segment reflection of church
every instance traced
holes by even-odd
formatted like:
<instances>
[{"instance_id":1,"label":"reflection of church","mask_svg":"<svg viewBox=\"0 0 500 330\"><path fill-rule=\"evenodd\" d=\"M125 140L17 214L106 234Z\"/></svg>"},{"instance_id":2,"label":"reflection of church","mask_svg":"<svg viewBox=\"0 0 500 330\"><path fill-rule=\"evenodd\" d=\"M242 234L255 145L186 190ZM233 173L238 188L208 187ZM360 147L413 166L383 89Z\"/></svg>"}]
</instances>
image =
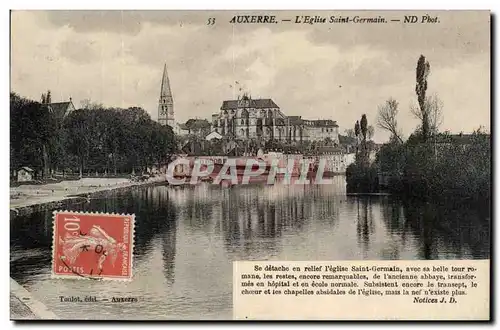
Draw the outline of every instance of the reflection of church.
<instances>
[{"instance_id":1,"label":"reflection of church","mask_svg":"<svg viewBox=\"0 0 500 330\"><path fill-rule=\"evenodd\" d=\"M229 100L223 101L219 114L212 114L212 130L224 136L231 137L237 139L256 139L286 141L290 142L294 141L298 142L309 141L324 140L329 137L333 143L338 143L338 126L334 120L305 120L298 116L286 116L272 99L253 99L247 95L244 95L237 100Z\"/></svg>"}]
</instances>

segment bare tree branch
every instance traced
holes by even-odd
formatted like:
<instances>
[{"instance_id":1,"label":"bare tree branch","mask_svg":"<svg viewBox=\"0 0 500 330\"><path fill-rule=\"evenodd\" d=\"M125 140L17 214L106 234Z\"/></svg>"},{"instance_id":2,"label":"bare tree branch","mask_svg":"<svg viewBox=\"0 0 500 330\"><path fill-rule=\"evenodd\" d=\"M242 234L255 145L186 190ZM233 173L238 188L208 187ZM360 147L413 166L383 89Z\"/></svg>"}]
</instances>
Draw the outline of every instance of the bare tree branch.
<instances>
[{"instance_id":1,"label":"bare tree branch","mask_svg":"<svg viewBox=\"0 0 500 330\"><path fill-rule=\"evenodd\" d=\"M425 104L425 109L429 123L429 129L431 134L436 134L442 124L443 120L443 103L441 99L434 93L433 95L426 97ZM418 104L411 104L410 107L410 111L413 115L417 119L422 122L423 118L423 113L420 108Z\"/></svg>"},{"instance_id":2,"label":"bare tree branch","mask_svg":"<svg viewBox=\"0 0 500 330\"><path fill-rule=\"evenodd\" d=\"M374 127L371 125L370 124L367 128L367 134L368 140L372 140L373 137L375 132Z\"/></svg>"},{"instance_id":3,"label":"bare tree branch","mask_svg":"<svg viewBox=\"0 0 500 330\"><path fill-rule=\"evenodd\" d=\"M441 99L435 94L427 98L427 103L426 108L429 113L430 129L435 133L437 133L439 128L443 122L443 103Z\"/></svg>"},{"instance_id":4,"label":"bare tree branch","mask_svg":"<svg viewBox=\"0 0 500 330\"><path fill-rule=\"evenodd\" d=\"M345 132L346 136L350 137L351 138L355 138L355 134L354 129L346 129Z\"/></svg>"},{"instance_id":5,"label":"bare tree branch","mask_svg":"<svg viewBox=\"0 0 500 330\"><path fill-rule=\"evenodd\" d=\"M400 142L403 143L400 132L398 128L397 120L398 108L398 102L392 98L387 100L385 104L378 107L377 126L381 128L390 132L392 136L390 137L396 139Z\"/></svg>"}]
</instances>

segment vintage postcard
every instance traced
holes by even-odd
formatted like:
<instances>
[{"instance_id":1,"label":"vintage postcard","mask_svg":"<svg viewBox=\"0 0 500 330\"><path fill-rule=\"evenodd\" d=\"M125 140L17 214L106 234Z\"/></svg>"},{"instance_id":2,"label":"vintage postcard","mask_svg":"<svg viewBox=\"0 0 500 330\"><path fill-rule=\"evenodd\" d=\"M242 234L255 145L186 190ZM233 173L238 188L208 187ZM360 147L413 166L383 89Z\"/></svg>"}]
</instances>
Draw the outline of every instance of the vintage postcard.
<instances>
[{"instance_id":1,"label":"vintage postcard","mask_svg":"<svg viewBox=\"0 0 500 330\"><path fill-rule=\"evenodd\" d=\"M317 11L305 10L283 11L66 10L48 11L12 10L11 15L10 86L10 319L115 320L490 320L491 192L491 13L487 11Z\"/></svg>"}]
</instances>

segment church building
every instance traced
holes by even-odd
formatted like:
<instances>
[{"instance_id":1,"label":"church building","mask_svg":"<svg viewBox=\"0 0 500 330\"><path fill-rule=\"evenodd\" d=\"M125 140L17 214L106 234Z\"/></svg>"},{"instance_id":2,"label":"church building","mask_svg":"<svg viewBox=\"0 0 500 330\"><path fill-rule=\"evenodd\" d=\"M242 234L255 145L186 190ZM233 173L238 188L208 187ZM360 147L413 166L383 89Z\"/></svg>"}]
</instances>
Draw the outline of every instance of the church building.
<instances>
[{"instance_id":1,"label":"church building","mask_svg":"<svg viewBox=\"0 0 500 330\"><path fill-rule=\"evenodd\" d=\"M338 144L339 140L338 135L338 126L335 120L310 120L302 119L301 116L286 116L272 99L253 99L246 94L236 100L227 100L223 102L219 113L212 115L212 131L224 136L242 140L253 139L263 140L267 141L270 140L294 142L316 141L330 139L334 144Z\"/></svg>"}]
</instances>

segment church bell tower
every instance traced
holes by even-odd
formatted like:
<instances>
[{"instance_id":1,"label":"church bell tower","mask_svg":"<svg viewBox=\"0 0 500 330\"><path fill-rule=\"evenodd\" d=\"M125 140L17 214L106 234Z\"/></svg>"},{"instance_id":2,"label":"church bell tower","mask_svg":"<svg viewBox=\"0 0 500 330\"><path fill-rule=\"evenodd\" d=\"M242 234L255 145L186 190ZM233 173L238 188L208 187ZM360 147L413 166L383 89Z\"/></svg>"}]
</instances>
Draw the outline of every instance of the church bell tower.
<instances>
[{"instance_id":1,"label":"church bell tower","mask_svg":"<svg viewBox=\"0 0 500 330\"><path fill-rule=\"evenodd\" d=\"M158 122L162 125L168 125L174 128L175 123L174 116L174 112L173 101L167 70L166 64L165 64L162 78L161 89L158 108Z\"/></svg>"}]
</instances>

